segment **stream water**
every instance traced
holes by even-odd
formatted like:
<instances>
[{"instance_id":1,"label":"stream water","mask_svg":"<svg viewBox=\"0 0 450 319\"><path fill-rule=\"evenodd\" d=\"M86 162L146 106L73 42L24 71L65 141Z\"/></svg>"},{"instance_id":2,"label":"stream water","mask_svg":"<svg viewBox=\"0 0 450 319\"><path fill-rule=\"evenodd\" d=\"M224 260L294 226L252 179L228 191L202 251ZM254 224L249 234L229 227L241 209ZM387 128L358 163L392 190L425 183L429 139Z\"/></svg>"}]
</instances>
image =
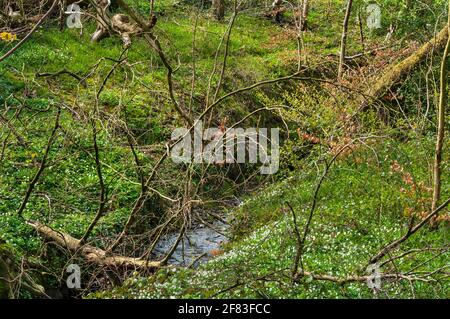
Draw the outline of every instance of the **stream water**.
<instances>
[{"instance_id":1,"label":"stream water","mask_svg":"<svg viewBox=\"0 0 450 319\"><path fill-rule=\"evenodd\" d=\"M228 216L223 214L223 211L215 210L210 210L211 215L215 215L220 217L208 222L208 226L200 223L196 223L190 228L186 230L182 240L178 244L174 252L168 262L168 264L185 267L190 266L196 268L201 264L209 260L221 252L223 244L228 241L227 233L230 226L228 223ZM154 249L154 256L162 259L173 246L178 238L178 232L173 232L162 237ZM46 289L46 293L53 299L72 298L78 298L72 295L72 290L68 289L65 282L58 288L50 288ZM226 205L230 210L242 204L242 202L238 199L226 201ZM204 211L197 211L200 216L210 215Z\"/></svg>"},{"instance_id":2,"label":"stream water","mask_svg":"<svg viewBox=\"0 0 450 319\"><path fill-rule=\"evenodd\" d=\"M207 226L199 225L187 230L184 237L179 243L173 254L168 261L169 264L180 266L188 266L195 261L194 267L201 263L213 257L215 251L219 251L223 243L227 241L227 237L225 235L228 225L222 222L218 221L211 224L214 228L220 231L220 233ZM173 233L167 235L161 239L155 248L155 252L157 256L163 256L170 250L177 240L178 233Z\"/></svg>"},{"instance_id":3,"label":"stream water","mask_svg":"<svg viewBox=\"0 0 450 319\"><path fill-rule=\"evenodd\" d=\"M210 259L222 249L222 244L228 240L226 234L230 225L216 218L214 221L209 223L209 226L201 224L197 224L187 230L183 238L178 244L173 254L168 261L169 264L180 266L189 266L196 267L200 264ZM178 237L179 233L170 233L163 237L156 246L154 251L156 256L161 257L165 255L174 245ZM237 199L226 203L231 207L236 207L241 204L241 200ZM220 214L214 210L214 214ZM226 217L222 216L226 220Z\"/></svg>"}]
</instances>

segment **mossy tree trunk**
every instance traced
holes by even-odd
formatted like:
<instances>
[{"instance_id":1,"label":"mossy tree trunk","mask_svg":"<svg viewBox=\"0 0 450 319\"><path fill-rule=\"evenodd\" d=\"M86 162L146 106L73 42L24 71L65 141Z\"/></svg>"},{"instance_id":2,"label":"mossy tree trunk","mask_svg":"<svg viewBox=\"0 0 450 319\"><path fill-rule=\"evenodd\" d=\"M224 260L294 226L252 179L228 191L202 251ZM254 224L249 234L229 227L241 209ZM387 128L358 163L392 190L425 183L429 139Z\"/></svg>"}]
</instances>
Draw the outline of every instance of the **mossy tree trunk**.
<instances>
[{"instance_id":1,"label":"mossy tree trunk","mask_svg":"<svg viewBox=\"0 0 450 319\"><path fill-rule=\"evenodd\" d=\"M438 113L437 124L438 124L436 145L433 176L434 180L432 210L435 210L439 202L441 190L441 166L444 137L445 127L445 113L448 102L448 93L447 89L448 83L448 57L450 50L450 37L447 37L447 41L444 52L441 64L440 85L440 95L438 109ZM449 1L448 23L447 27L450 34L450 0Z\"/></svg>"},{"instance_id":2,"label":"mossy tree trunk","mask_svg":"<svg viewBox=\"0 0 450 319\"><path fill-rule=\"evenodd\" d=\"M338 79L342 78L344 70L345 63L345 59L347 42L348 26L352 8L353 0L348 0L346 10L345 16L342 28L341 44L340 57L338 72Z\"/></svg>"},{"instance_id":3,"label":"mossy tree trunk","mask_svg":"<svg viewBox=\"0 0 450 319\"><path fill-rule=\"evenodd\" d=\"M400 62L388 68L381 77L377 77L370 87L360 99L358 102L362 110L366 109L371 106L372 101L382 98L392 87L402 81L415 69L425 61L430 54L439 54L444 48L448 39L449 29L446 25L436 36L426 43L407 58Z\"/></svg>"}]
</instances>

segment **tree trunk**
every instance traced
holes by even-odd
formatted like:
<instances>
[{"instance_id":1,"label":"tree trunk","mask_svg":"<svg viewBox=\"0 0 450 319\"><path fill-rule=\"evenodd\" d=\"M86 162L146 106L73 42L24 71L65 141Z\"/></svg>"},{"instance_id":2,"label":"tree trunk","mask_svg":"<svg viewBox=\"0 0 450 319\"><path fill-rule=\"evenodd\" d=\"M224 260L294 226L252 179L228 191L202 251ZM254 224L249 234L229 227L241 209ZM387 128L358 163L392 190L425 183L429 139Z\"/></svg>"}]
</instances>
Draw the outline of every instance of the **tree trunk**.
<instances>
[{"instance_id":1,"label":"tree trunk","mask_svg":"<svg viewBox=\"0 0 450 319\"><path fill-rule=\"evenodd\" d=\"M352 6L353 2L353 0L348 0L347 5L345 16L343 24L341 43L340 57L338 73L338 78L341 79L344 71L345 60L346 50L347 35L348 29L348 25L351 13Z\"/></svg>"},{"instance_id":2,"label":"tree trunk","mask_svg":"<svg viewBox=\"0 0 450 319\"><path fill-rule=\"evenodd\" d=\"M218 21L222 21L224 17L225 13L225 9L224 0L212 0L212 6L214 14L214 15Z\"/></svg>"},{"instance_id":3,"label":"tree trunk","mask_svg":"<svg viewBox=\"0 0 450 319\"><path fill-rule=\"evenodd\" d=\"M382 97L388 92L390 88L404 80L413 70L425 61L429 54L437 54L442 51L447 43L449 31L448 26L445 26L437 35L408 57L400 62L388 68L381 77L377 75L377 78L361 98L357 101L360 106L360 110L364 110L370 107L373 101Z\"/></svg>"},{"instance_id":4,"label":"tree trunk","mask_svg":"<svg viewBox=\"0 0 450 319\"><path fill-rule=\"evenodd\" d=\"M359 30L360 38L362 49L361 53L363 53L364 54L366 49L365 46L365 40L363 26L363 24L361 12L360 10L358 13L358 20Z\"/></svg>"},{"instance_id":5,"label":"tree trunk","mask_svg":"<svg viewBox=\"0 0 450 319\"><path fill-rule=\"evenodd\" d=\"M306 31L307 30L307 26L309 10L309 0L304 0L303 3L302 11L301 16L301 29L302 31Z\"/></svg>"},{"instance_id":6,"label":"tree trunk","mask_svg":"<svg viewBox=\"0 0 450 319\"><path fill-rule=\"evenodd\" d=\"M437 206L440 198L441 188L441 170L442 152L444 139L445 125L445 112L448 102L448 94L447 87L448 83L447 79L448 71L448 57L450 49L450 37L447 37L447 41L442 59L441 65L440 84L440 94L438 110L438 117L437 121L438 123L436 147L435 153L434 170L434 175L432 209L433 211ZM450 0L449 1L448 23L447 27L450 33Z\"/></svg>"}]
</instances>

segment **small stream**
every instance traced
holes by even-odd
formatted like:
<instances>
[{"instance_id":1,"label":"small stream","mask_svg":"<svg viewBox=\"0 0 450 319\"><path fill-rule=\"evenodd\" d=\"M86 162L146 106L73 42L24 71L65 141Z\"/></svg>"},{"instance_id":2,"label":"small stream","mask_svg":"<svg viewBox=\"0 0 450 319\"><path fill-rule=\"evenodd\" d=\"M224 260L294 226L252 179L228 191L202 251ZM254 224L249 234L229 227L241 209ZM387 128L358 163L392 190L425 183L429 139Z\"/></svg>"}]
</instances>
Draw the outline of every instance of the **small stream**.
<instances>
[{"instance_id":1,"label":"small stream","mask_svg":"<svg viewBox=\"0 0 450 319\"><path fill-rule=\"evenodd\" d=\"M211 228L202 225L198 225L186 231L184 238L181 240L173 254L168 261L169 264L180 266L188 266L197 259L198 259L195 263L194 267L203 262L213 257L214 251L220 250L223 243L227 241L227 237L222 233L225 233L228 227L228 225L219 221L212 223L214 228L219 230L221 233L217 232ZM158 243L154 251L157 256L163 256L170 250L177 240L178 233L172 233L163 237Z\"/></svg>"},{"instance_id":2,"label":"small stream","mask_svg":"<svg viewBox=\"0 0 450 319\"><path fill-rule=\"evenodd\" d=\"M213 209L209 211L212 215L220 216L212 220L205 220L208 226L200 223L196 223L190 228L186 230L183 238L178 245L167 264L183 267L191 267L195 268L222 252L223 246L228 240L227 233L229 229L229 215L223 213L223 211ZM173 246L179 235L178 231L166 235L161 238L154 249L154 258L162 259ZM50 288L46 289L46 293L53 299L78 298L78 295L73 295L73 291L67 288L64 281L59 288ZM242 203L238 198L227 201L226 206L227 210L231 210L241 205ZM197 213L203 218L209 214L205 211L200 209Z\"/></svg>"},{"instance_id":3,"label":"small stream","mask_svg":"<svg viewBox=\"0 0 450 319\"><path fill-rule=\"evenodd\" d=\"M215 219L209 223L211 227L201 224L197 224L187 230L183 238L179 243L175 251L168 261L168 264L187 267L187 266L198 267L198 265L212 258L221 251L223 244L228 241L226 234L230 225L218 219ZM179 235L178 232L164 235L156 246L154 252L157 257L163 257L172 247L175 243ZM241 204L241 200L237 199L226 203L231 207L236 207ZM215 210L213 214L220 215ZM226 222L226 216L221 215Z\"/></svg>"}]
</instances>

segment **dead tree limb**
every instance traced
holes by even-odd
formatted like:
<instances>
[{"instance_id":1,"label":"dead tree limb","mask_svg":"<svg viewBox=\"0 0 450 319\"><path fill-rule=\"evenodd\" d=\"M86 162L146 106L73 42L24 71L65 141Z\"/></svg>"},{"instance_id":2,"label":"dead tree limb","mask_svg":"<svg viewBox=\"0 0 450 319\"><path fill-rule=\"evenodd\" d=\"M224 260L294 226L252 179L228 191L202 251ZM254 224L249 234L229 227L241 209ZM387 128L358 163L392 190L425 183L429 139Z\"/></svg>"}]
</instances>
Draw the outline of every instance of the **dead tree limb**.
<instances>
[{"instance_id":1,"label":"dead tree limb","mask_svg":"<svg viewBox=\"0 0 450 319\"><path fill-rule=\"evenodd\" d=\"M393 249L397 247L404 242L421 228L426 224L443 209L450 204L450 198L424 218L420 223L413 227L409 228L405 235L389 244L384 247L380 250L378 254L371 258L370 263L373 264L380 260Z\"/></svg>"},{"instance_id":2,"label":"dead tree limb","mask_svg":"<svg viewBox=\"0 0 450 319\"><path fill-rule=\"evenodd\" d=\"M376 99L383 97L394 85L401 82L416 68L426 60L426 59L431 53L436 54L443 50L447 42L449 32L448 30L448 26L445 26L435 37L426 43L407 58L400 62L388 68L381 77L370 86L365 95L366 96L370 96ZM360 109L364 110L371 106L371 101L370 101L363 97L363 98L359 100Z\"/></svg>"},{"instance_id":3,"label":"dead tree limb","mask_svg":"<svg viewBox=\"0 0 450 319\"><path fill-rule=\"evenodd\" d=\"M154 269L160 267L161 263L158 261L148 261L137 258L114 255L109 255L102 249L89 245L80 246L80 240L77 239L67 234L55 230L36 221L27 221L26 223L33 228L43 237L50 240L74 253L78 253L89 262L102 266L111 267L132 267L143 270Z\"/></svg>"},{"instance_id":4,"label":"dead tree limb","mask_svg":"<svg viewBox=\"0 0 450 319\"><path fill-rule=\"evenodd\" d=\"M132 18L145 33L144 36L150 45L156 52L160 58L165 67L167 71L167 79L169 95L172 102L176 110L179 114L190 126L194 123L191 118L181 107L175 96L173 76L174 70L166 56L157 37L151 32L156 23L156 17L152 16L149 22L146 22L144 18L124 1L122 0L116 0L117 4Z\"/></svg>"},{"instance_id":5,"label":"dead tree limb","mask_svg":"<svg viewBox=\"0 0 450 319\"><path fill-rule=\"evenodd\" d=\"M83 86L83 87L87 88L87 84L84 78L83 78L75 73L65 69L62 70L54 73L37 73L36 76L39 77L55 77L60 75L65 74L69 75L78 80Z\"/></svg>"},{"instance_id":6,"label":"dead tree limb","mask_svg":"<svg viewBox=\"0 0 450 319\"><path fill-rule=\"evenodd\" d=\"M21 219L23 216L23 212L25 209L32 192L34 188L46 166L47 160L48 155L52 146L58 130L60 125L60 117L61 109L59 106L56 118L54 127L49 139L41 162L38 170L29 184L23 200L18 211L18 215Z\"/></svg>"}]
</instances>

